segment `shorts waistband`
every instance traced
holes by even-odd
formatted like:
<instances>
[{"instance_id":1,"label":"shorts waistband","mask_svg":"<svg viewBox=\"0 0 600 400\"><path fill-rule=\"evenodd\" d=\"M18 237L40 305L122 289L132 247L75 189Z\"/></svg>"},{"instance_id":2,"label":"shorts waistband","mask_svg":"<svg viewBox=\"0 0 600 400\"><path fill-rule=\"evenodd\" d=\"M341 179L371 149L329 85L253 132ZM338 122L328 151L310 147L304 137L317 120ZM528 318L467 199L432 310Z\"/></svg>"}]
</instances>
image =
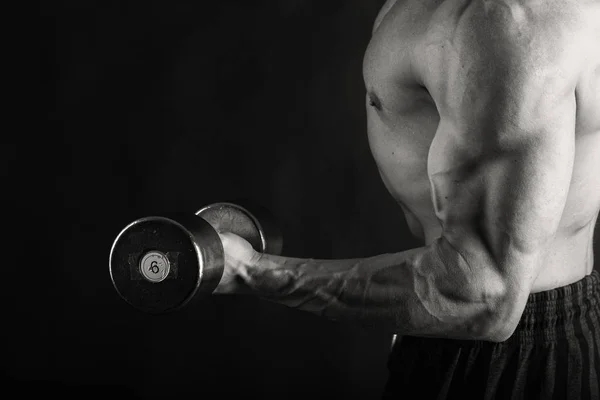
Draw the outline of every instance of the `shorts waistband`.
<instances>
[{"instance_id":1,"label":"shorts waistband","mask_svg":"<svg viewBox=\"0 0 600 400\"><path fill-rule=\"evenodd\" d=\"M581 322L588 326L590 320L596 321L600 312L600 272L593 270L591 274L574 283L546 291L530 294L525 308L513 337L517 336L521 339L536 338L542 338L550 340L575 334L580 330Z\"/></svg>"}]
</instances>

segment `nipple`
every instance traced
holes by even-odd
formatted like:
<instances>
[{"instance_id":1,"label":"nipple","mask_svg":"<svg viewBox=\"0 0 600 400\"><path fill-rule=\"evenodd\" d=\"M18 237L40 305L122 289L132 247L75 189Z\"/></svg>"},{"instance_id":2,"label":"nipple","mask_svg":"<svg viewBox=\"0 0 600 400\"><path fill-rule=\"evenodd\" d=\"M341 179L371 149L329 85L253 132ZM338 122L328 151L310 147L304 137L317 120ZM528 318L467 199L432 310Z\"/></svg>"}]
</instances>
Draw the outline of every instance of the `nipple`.
<instances>
[{"instance_id":1,"label":"nipple","mask_svg":"<svg viewBox=\"0 0 600 400\"><path fill-rule=\"evenodd\" d=\"M381 110L381 102L377 96L377 95L373 93L369 93L368 95L369 101L369 105L377 109L377 110Z\"/></svg>"}]
</instances>

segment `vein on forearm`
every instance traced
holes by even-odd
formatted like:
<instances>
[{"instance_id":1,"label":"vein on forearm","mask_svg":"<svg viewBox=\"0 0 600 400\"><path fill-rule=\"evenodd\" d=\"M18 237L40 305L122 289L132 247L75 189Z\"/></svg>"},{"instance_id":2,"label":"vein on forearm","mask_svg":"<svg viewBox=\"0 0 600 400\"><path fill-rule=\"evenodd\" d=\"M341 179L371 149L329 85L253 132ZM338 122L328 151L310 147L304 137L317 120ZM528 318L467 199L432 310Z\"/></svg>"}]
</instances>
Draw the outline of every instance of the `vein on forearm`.
<instances>
[{"instance_id":1,"label":"vein on forearm","mask_svg":"<svg viewBox=\"0 0 600 400\"><path fill-rule=\"evenodd\" d=\"M442 260L436 244L399 253L380 255L363 259L333 260L302 259L263 255L257 265L247 269L243 275L244 282L252 291L265 299L331 319L352 322L367 326L379 326L403 334L428 335L463 338L472 338L482 333L492 314L488 299L472 290L474 286L469 267L456 261L462 258L456 256L454 260Z\"/></svg>"}]
</instances>

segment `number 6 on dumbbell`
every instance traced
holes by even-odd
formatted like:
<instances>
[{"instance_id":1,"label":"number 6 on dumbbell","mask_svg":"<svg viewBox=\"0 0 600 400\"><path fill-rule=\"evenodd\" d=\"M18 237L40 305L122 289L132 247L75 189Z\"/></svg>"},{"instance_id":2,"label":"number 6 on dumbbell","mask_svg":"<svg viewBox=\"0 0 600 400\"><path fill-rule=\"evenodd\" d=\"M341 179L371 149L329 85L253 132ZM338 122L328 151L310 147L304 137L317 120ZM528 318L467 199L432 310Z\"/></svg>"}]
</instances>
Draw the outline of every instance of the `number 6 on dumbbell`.
<instances>
[{"instance_id":1,"label":"number 6 on dumbbell","mask_svg":"<svg viewBox=\"0 0 600 400\"><path fill-rule=\"evenodd\" d=\"M272 254L280 254L282 246L281 236L268 214L263 209L258 209L252 214L244 207L231 203L214 203L201 209L194 214L181 214L166 216L152 216L139 219L129 224L119 233L112 246L109 261L109 271L114 286L120 296L129 304L142 311L150 313L162 313L176 310L207 294L211 294L220 281L224 266L224 251L218 232L232 232L246 239L257 251Z\"/></svg>"}]
</instances>

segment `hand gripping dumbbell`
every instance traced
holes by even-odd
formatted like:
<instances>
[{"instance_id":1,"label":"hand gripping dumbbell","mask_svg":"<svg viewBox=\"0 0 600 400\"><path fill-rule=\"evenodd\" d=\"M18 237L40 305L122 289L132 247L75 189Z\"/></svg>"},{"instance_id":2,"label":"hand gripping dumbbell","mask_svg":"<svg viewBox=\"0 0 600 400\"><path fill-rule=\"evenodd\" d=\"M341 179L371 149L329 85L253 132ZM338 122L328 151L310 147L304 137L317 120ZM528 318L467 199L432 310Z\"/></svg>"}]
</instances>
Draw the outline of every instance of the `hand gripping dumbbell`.
<instances>
[{"instance_id":1,"label":"hand gripping dumbbell","mask_svg":"<svg viewBox=\"0 0 600 400\"><path fill-rule=\"evenodd\" d=\"M218 232L231 232L244 238L259 252L280 255L282 247L282 238L271 217L264 209L253 207L253 214L240 205L225 202L212 204L202 208L194 214L175 214L167 216L152 216L138 219L126 226L117 236L112 246L109 261L109 271L114 286L119 295L129 304L142 311L150 313L163 313L176 310L214 291L221 279L224 267L224 250Z\"/></svg>"}]
</instances>

